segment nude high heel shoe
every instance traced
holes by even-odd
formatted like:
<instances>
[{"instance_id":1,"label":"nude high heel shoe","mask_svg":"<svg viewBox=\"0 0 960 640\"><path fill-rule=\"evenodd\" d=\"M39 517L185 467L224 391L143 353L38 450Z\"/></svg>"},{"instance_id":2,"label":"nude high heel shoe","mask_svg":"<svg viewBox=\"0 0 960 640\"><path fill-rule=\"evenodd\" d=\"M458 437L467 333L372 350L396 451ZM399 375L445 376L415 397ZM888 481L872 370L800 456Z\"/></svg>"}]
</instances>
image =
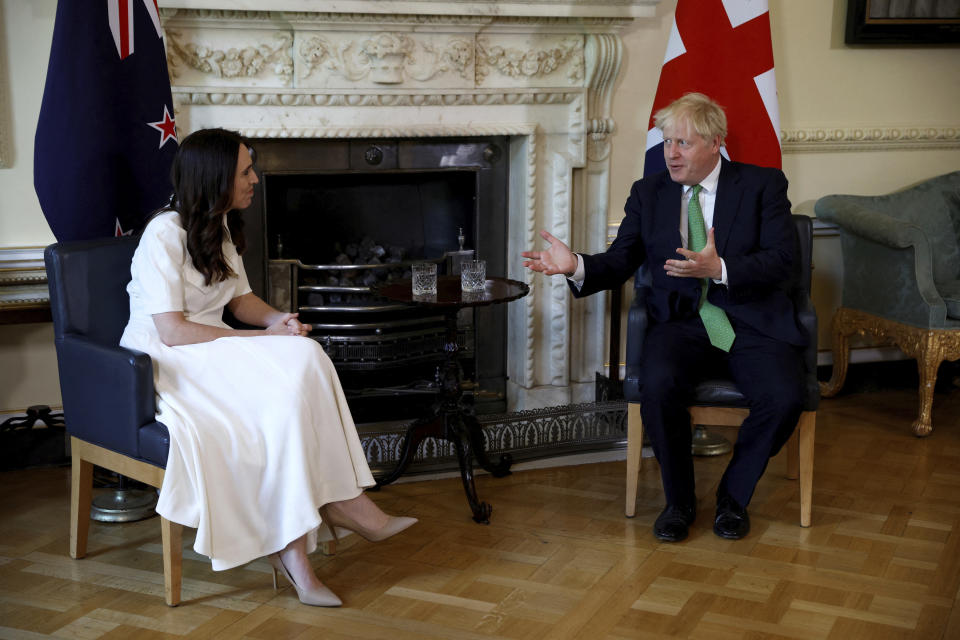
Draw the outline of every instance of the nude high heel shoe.
<instances>
[{"instance_id":1,"label":"nude high heel shoe","mask_svg":"<svg viewBox=\"0 0 960 640\"><path fill-rule=\"evenodd\" d=\"M329 509L325 506L320 508L320 512L323 522L327 527L334 539L338 540L336 526L355 532L368 541L375 542L384 540L402 531L416 523L418 519L411 517L388 516L388 521L384 526L378 529L370 529L344 516L333 516Z\"/></svg>"},{"instance_id":2,"label":"nude high heel shoe","mask_svg":"<svg viewBox=\"0 0 960 640\"><path fill-rule=\"evenodd\" d=\"M273 584L275 592L278 588L278 572L282 574L293 586L301 603L313 606L330 607L338 607L342 605L342 601L328 588L322 585L318 588L314 589L301 588L293 579L287 570L280 558L279 553L275 553L268 556L268 559L273 569Z\"/></svg>"}]
</instances>

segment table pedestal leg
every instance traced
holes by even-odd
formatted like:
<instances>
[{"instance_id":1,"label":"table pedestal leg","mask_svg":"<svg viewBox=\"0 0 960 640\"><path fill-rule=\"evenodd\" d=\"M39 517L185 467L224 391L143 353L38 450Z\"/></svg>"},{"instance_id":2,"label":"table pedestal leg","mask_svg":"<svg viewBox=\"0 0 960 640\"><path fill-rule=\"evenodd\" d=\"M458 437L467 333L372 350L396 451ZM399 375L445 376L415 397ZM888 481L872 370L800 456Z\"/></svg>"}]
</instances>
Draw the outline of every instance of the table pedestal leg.
<instances>
[{"instance_id":1,"label":"table pedestal leg","mask_svg":"<svg viewBox=\"0 0 960 640\"><path fill-rule=\"evenodd\" d=\"M492 462L485 449L481 425L474 415L465 410L461 415L462 420L466 434L470 437L476 460L481 467L495 477L503 477L511 474L510 467L513 461L509 454L502 454L496 464Z\"/></svg>"},{"instance_id":2,"label":"table pedestal leg","mask_svg":"<svg viewBox=\"0 0 960 640\"><path fill-rule=\"evenodd\" d=\"M465 492L476 522L488 525L492 507L478 499L473 476L473 460L477 460L481 467L496 477L501 477L509 474L512 460L508 454L502 455L496 465L491 461L484 448L482 429L472 410L463 400L460 366L457 357L457 312L446 314L445 362L439 371L440 400L431 410L431 415L416 421L408 428L397 466L388 474L377 480L377 488L390 483L400 477L412 460L419 444L428 436L452 442L456 451Z\"/></svg>"},{"instance_id":3,"label":"table pedestal leg","mask_svg":"<svg viewBox=\"0 0 960 640\"><path fill-rule=\"evenodd\" d=\"M376 489L391 483L398 479L403 473L412 460L421 442L427 437L444 438L444 427L442 417L435 414L427 418L419 419L409 426L405 436L398 462L395 468L386 475L376 479Z\"/></svg>"},{"instance_id":4,"label":"table pedestal leg","mask_svg":"<svg viewBox=\"0 0 960 640\"><path fill-rule=\"evenodd\" d=\"M480 501L477 495L473 474L473 459L484 450L474 446L475 435L471 433L462 419L462 414L452 414L447 416L447 439L453 442L457 455L461 473L461 477L465 493L472 512L474 521L481 524L488 524L492 508L488 503Z\"/></svg>"},{"instance_id":5,"label":"table pedestal leg","mask_svg":"<svg viewBox=\"0 0 960 640\"><path fill-rule=\"evenodd\" d=\"M449 441L453 443L458 459L464 490L475 521L484 524L488 524L492 507L478 498L473 475L473 460L484 461L483 467L499 477L510 473L509 468L511 461L509 456L503 456L497 465L492 465L483 450L479 423L471 416L466 416L458 410L451 411L441 410L438 414L426 419L417 420L408 429L397 466L388 474L377 479L377 488L388 484L399 478L412 460L419 445L427 436ZM463 419L468 418L472 423Z\"/></svg>"}]
</instances>

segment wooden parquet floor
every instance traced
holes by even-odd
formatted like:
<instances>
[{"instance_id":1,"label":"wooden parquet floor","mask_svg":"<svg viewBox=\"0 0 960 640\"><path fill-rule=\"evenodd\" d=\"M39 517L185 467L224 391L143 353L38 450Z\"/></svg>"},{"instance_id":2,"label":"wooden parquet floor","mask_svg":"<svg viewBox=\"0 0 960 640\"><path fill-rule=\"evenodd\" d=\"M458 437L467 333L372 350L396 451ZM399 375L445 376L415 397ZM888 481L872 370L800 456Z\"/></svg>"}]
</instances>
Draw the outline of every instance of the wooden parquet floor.
<instances>
[{"instance_id":1,"label":"wooden parquet floor","mask_svg":"<svg viewBox=\"0 0 960 640\"><path fill-rule=\"evenodd\" d=\"M0 638L150 639L157 638L261 639L609 639L658 638L740 639L817 639L960 638L960 390L936 395L933 435L917 440L908 430L917 404L915 392L898 390L845 395L822 403L817 426L812 528L800 529L797 484L784 478L783 456L773 459L750 507L753 531L744 541L724 541L711 534L712 494L727 459L697 459L701 512L688 540L679 544L657 543L650 528L662 504L657 465L645 458L637 518L623 518L624 462L615 462L518 472L504 479L479 476L480 496L494 505L491 526L471 522L458 478L393 485L371 496L388 511L421 518L413 529L379 545L357 540L332 557L314 556L317 573L346 603L340 610L301 606L290 587L273 592L268 565L263 559L227 572L215 572L191 550L190 531L185 532L183 605L171 609L164 604L158 520L127 524L92 524L88 558L75 561L68 557L69 469L40 469L0 473Z\"/></svg>"}]
</instances>

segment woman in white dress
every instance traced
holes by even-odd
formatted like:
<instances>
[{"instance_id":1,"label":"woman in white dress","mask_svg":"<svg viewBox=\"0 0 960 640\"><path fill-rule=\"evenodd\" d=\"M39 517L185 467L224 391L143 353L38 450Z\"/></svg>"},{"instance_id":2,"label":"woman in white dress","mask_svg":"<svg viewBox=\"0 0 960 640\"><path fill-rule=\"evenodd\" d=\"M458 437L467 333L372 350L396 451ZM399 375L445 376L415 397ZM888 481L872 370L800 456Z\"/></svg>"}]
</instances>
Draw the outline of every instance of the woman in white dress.
<instances>
[{"instance_id":1,"label":"woman in white dress","mask_svg":"<svg viewBox=\"0 0 960 640\"><path fill-rule=\"evenodd\" d=\"M338 607L342 601L319 581L307 557L316 547L318 527L323 523L335 536L335 526L353 530L369 540L381 540L412 525L416 519L385 515L362 491L374 483L333 365L320 346L306 335L312 329L293 314L276 310L252 293L239 254L245 247L240 211L250 205L257 179L249 147L238 134L220 129L200 130L183 139L173 165L174 196L169 207L149 220L132 261L129 292L131 313L120 344L149 354L153 360L158 419L169 428L170 449L157 509L166 519L197 529L195 550L211 558L214 570L224 570L267 555L274 569L275 588L278 570L293 584L302 603ZM222 321L224 306L241 322L265 329L236 331Z\"/></svg>"}]
</instances>

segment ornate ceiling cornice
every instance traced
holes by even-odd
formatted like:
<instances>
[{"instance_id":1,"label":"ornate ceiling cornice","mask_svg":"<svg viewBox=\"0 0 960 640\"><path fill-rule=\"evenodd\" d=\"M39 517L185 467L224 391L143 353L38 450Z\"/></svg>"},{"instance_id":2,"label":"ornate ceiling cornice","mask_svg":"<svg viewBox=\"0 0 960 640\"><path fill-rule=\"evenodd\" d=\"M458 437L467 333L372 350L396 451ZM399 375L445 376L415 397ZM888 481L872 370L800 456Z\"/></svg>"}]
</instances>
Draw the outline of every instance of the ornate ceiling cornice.
<instances>
[{"instance_id":1,"label":"ornate ceiling cornice","mask_svg":"<svg viewBox=\"0 0 960 640\"><path fill-rule=\"evenodd\" d=\"M540 17L555 18L561 16L573 19L629 19L654 17L659 0L362 0L270 0L270 12L293 14L301 13L310 14L397 16L470 16L491 17L496 19ZM159 5L163 11L181 10L244 13L263 10L263 0L160 0Z\"/></svg>"}]
</instances>

